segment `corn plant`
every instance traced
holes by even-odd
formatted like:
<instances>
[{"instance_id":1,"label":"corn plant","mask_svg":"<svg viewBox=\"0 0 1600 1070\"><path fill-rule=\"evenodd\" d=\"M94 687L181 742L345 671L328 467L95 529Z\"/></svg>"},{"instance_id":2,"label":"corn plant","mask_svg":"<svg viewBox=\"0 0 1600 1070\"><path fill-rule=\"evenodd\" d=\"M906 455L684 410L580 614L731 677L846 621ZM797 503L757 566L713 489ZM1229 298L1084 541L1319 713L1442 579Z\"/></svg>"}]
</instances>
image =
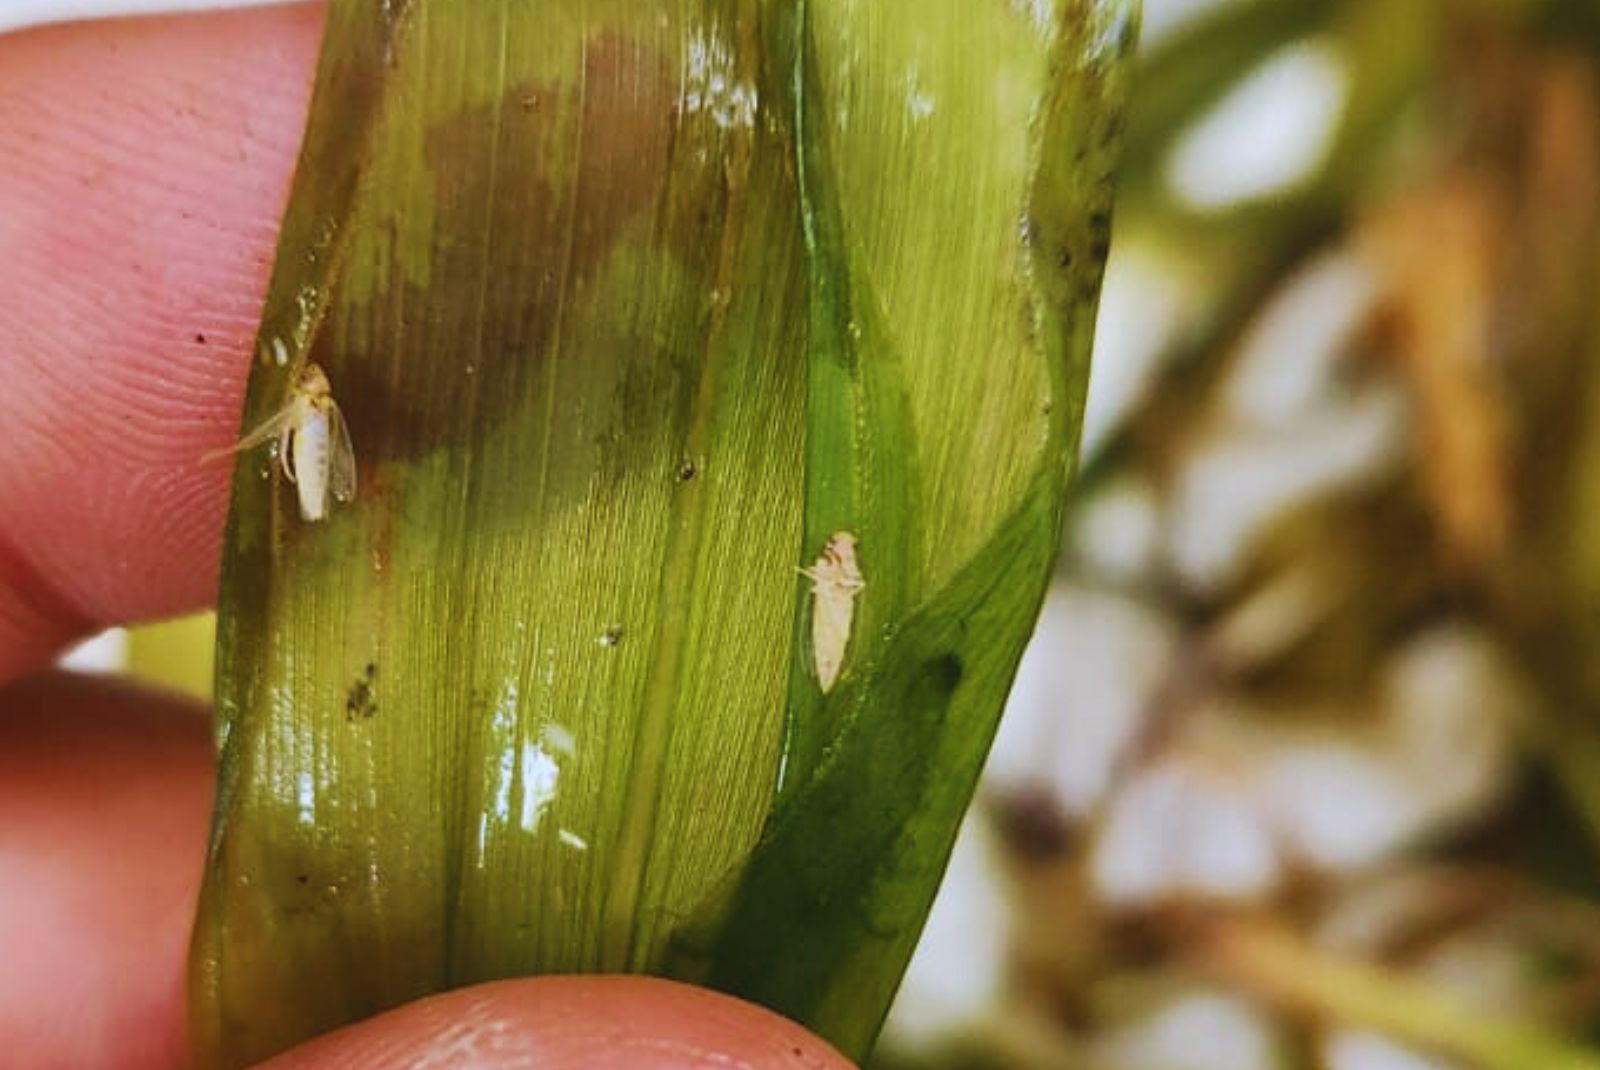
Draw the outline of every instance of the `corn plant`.
<instances>
[{"instance_id":1,"label":"corn plant","mask_svg":"<svg viewBox=\"0 0 1600 1070\"><path fill-rule=\"evenodd\" d=\"M1049 577L1078 433L1136 8L1129 0L692 0L672 7L599 0L335 0L250 382L229 520L219 612L217 704L222 761L217 812L191 962L198 1065L242 1066L316 1033L444 987L534 972L645 971L702 982L790 1014L859 1059L869 1047L917 937ZM348 423L349 488L341 484L339 424Z\"/></svg>"}]
</instances>

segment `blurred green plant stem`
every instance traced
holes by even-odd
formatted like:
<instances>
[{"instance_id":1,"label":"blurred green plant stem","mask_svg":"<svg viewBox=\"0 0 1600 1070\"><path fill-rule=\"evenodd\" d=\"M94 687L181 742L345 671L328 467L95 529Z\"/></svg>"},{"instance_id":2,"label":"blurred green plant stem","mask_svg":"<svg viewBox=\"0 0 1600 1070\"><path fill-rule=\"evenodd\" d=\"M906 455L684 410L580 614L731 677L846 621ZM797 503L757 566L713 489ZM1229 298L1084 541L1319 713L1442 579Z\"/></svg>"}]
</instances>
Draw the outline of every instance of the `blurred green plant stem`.
<instances>
[{"instance_id":1,"label":"blurred green plant stem","mask_svg":"<svg viewBox=\"0 0 1600 1070\"><path fill-rule=\"evenodd\" d=\"M1210 921L1197 943L1194 960L1201 970L1266 1000L1341 1027L1370 1028L1423 1051L1455 1059L1482 1070L1600 1070L1600 1056L1538 1024L1469 1005L1424 982L1415 981L1386 968L1355 962L1318 950L1270 920L1232 918Z\"/></svg>"}]
</instances>

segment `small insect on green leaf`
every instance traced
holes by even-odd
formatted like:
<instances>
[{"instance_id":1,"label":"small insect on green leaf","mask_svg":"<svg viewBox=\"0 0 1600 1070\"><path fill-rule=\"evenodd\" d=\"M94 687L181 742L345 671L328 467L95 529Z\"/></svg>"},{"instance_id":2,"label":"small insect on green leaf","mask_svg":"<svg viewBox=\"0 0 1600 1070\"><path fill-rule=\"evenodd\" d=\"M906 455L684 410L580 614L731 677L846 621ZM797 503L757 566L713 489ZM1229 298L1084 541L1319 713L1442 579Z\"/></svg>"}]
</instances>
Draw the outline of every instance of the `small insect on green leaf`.
<instances>
[{"instance_id":1,"label":"small insect on green leaf","mask_svg":"<svg viewBox=\"0 0 1600 1070\"><path fill-rule=\"evenodd\" d=\"M815 671L823 694L829 692L840 675L851 631L855 599L866 586L856 558L856 538L851 532L840 532L831 536L823 552L812 566L800 570L812 583L812 642Z\"/></svg>"},{"instance_id":2,"label":"small insect on green leaf","mask_svg":"<svg viewBox=\"0 0 1600 1070\"><path fill-rule=\"evenodd\" d=\"M355 495L356 475L354 454L346 422L332 394L327 374L316 364L308 364L297 376L286 404L233 446L207 455L205 461L248 450L276 438L279 463L286 478L297 487L301 518L315 522L327 517L329 496L348 503Z\"/></svg>"}]
</instances>

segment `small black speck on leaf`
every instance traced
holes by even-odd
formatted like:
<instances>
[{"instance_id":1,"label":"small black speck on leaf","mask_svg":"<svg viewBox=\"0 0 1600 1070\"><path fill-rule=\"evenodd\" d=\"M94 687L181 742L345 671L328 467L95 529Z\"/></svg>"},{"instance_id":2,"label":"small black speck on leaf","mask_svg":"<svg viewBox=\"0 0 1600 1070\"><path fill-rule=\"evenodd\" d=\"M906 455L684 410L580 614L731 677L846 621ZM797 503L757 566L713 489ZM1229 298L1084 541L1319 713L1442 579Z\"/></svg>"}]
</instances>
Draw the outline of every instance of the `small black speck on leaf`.
<instances>
[{"instance_id":1,"label":"small black speck on leaf","mask_svg":"<svg viewBox=\"0 0 1600 1070\"><path fill-rule=\"evenodd\" d=\"M371 718L378 712L373 689L376 673L376 664L368 661L361 675L352 684L347 693L346 700L346 721Z\"/></svg>"}]
</instances>

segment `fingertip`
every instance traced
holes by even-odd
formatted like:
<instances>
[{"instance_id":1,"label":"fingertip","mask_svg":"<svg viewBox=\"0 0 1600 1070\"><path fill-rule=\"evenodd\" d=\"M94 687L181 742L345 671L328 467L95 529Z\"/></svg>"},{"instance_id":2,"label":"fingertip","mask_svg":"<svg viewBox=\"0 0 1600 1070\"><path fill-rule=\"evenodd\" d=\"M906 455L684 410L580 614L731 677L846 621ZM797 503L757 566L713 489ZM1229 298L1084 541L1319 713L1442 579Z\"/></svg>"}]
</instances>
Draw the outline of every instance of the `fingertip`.
<instances>
[{"instance_id":1,"label":"fingertip","mask_svg":"<svg viewBox=\"0 0 1600 1070\"><path fill-rule=\"evenodd\" d=\"M214 595L228 474L226 466L200 466L198 457L234 436L249 357L310 94L323 17L320 3L236 12L54 26L0 37L0 313L0 425L6 432L0 459L0 680L26 669L87 628L177 613L203 604Z\"/></svg>"},{"instance_id":2,"label":"fingertip","mask_svg":"<svg viewBox=\"0 0 1600 1070\"><path fill-rule=\"evenodd\" d=\"M0 693L0 1034L6 1041L0 1064L19 1067L115 1067L119 1070L167 1070L181 1064L184 1043L182 1007L188 936L199 886L212 788L211 734L203 709L196 704L113 680L57 673L23 680Z\"/></svg>"},{"instance_id":3,"label":"fingertip","mask_svg":"<svg viewBox=\"0 0 1600 1070\"><path fill-rule=\"evenodd\" d=\"M260 1070L370 1070L406 1066L448 1066L456 1070L509 1070L530 1067L555 1070L851 1070L851 1064L819 1038L771 1012L718 993L654 978L614 976L571 976L502 981L438 995L341 1030L267 1062Z\"/></svg>"}]
</instances>

